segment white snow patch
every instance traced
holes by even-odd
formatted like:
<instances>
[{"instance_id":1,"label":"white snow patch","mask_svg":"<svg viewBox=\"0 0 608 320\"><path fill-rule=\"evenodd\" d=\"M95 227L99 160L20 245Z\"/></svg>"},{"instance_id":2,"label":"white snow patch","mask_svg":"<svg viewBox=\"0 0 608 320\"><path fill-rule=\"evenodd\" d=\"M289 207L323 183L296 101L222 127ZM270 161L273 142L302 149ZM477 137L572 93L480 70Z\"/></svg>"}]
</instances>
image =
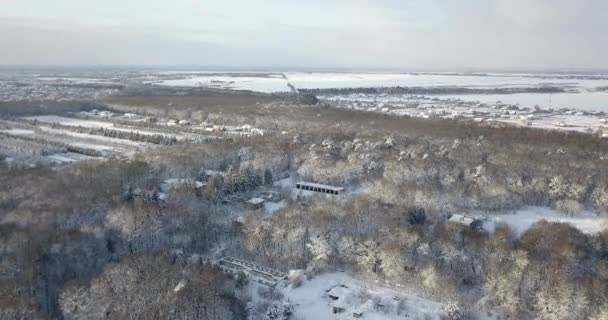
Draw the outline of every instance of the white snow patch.
<instances>
[{"instance_id":1,"label":"white snow patch","mask_svg":"<svg viewBox=\"0 0 608 320\"><path fill-rule=\"evenodd\" d=\"M264 205L264 209L266 214L270 215L277 211L286 207L287 205L287 201L283 200L282 200L278 202L265 202Z\"/></svg>"},{"instance_id":2,"label":"white snow patch","mask_svg":"<svg viewBox=\"0 0 608 320\"><path fill-rule=\"evenodd\" d=\"M505 223L511 227L514 231L521 235L535 223L544 220L550 222L567 223L578 229L582 232L588 234L595 234L604 230L608 225L608 219L599 216L590 212L582 212L572 217L566 216L550 208L542 207L530 207L516 211L514 214L492 214L485 216L489 220L484 222L484 226L488 231L493 232L497 223Z\"/></svg>"},{"instance_id":3,"label":"white snow patch","mask_svg":"<svg viewBox=\"0 0 608 320\"><path fill-rule=\"evenodd\" d=\"M110 151L114 150L114 147L103 145L88 143L76 142L72 142L74 143L70 143L71 146L81 148L90 149L98 151Z\"/></svg>"},{"instance_id":4,"label":"white snow patch","mask_svg":"<svg viewBox=\"0 0 608 320\"><path fill-rule=\"evenodd\" d=\"M257 92L263 92L267 93L278 92L290 92L291 90L287 84L287 81L279 75L271 75L263 77L245 76L229 76L203 75L201 76L194 76L181 79L164 80L159 82L154 82L155 85L185 87L204 87L221 89L240 90L247 90Z\"/></svg>"},{"instance_id":5,"label":"white snow patch","mask_svg":"<svg viewBox=\"0 0 608 320\"><path fill-rule=\"evenodd\" d=\"M46 115L44 116L40 116L26 117L25 119L33 121L37 121L45 123L55 123L66 126L82 127L87 128L112 128L115 126L110 122L87 120L51 115Z\"/></svg>"},{"instance_id":6,"label":"white snow patch","mask_svg":"<svg viewBox=\"0 0 608 320\"><path fill-rule=\"evenodd\" d=\"M67 153L63 153L46 156L45 158L49 160L54 163L59 164L71 163L90 159L97 159L97 158L84 155L76 153L68 152Z\"/></svg>"},{"instance_id":7,"label":"white snow patch","mask_svg":"<svg viewBox=\"0 0 608 320\"><path fill-rule=\"evenodd\" d=\"M73 137L103 142L107 142L115 144L126 145L138 147L144 146L149 144L142 142L136 142L128 140L102 136L92 135L87 134L83 133L79 133L66 130L59 129L55 129L48 127L41 126L37 127L42 131L52 134L64 135Z\"/></svg>"},{"instance_id":8,"label":"white snow patch","mask_svg":"<svg viewBox=\"0 0 608 320\"><path fill-rule=\"evenodd\" d=\"M5 133L6 134L19 136L20 135L32 135L36 133L32 130L22 129L12 128L10 129L4 130L0 130L1 133Z\"/></svg>"}]
</instances>

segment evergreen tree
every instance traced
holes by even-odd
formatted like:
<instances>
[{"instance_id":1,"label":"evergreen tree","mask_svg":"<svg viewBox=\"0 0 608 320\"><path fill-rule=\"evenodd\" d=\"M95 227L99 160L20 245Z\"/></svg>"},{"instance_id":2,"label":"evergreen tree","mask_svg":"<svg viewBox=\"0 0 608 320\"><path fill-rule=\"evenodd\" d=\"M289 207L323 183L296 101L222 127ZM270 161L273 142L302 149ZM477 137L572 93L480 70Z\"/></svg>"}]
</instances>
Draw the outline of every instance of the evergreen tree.
<instances>
[{"instance_id":1,"label":"evergreen tree","mask_svg":"<svg viewBox=\"0 0 608 320\"><path fill-rule=\"evenodd\" d=\"M264 184L267 185L271 185L273 182L273 177L272 172L271 170L267 168L264 172Z\"/></svg>"}]
</instances>

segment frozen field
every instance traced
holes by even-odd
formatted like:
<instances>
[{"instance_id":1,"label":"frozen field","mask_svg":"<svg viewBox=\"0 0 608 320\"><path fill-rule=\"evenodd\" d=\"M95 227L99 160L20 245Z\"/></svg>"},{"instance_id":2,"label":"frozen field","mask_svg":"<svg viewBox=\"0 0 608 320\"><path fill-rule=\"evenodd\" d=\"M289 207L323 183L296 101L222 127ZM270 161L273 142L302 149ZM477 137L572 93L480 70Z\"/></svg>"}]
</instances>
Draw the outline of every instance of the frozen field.
<instances>
[{"instance_id":1,"label":"frozen field","mask_svg":"<svg viewBox=\"0 0 608 320\"><path fill-rule=\"evenodd\" d=\"M506 104L518 105L531 108L537 105L544 109L553 108L570 108L591 111L608 112L608 91L586 91L577 93L556 93L552 94L534 93L494 94L460 95L429 96L431 97L460 99L464 101L477 102L488 104L494 104L499 101Z\"/></svg>"},{"instance_id":2,"label":"frozen field","mask_svg":"<svg viewBox=\"0 0 608 320\"><path fill-rule=\"evenodd\" d=\"M515 75L505 74L483 75L433 74L399 73L392 74L386 73L287 73L285 77L298 89L317 89L350 88L407 87L453 87L476 88L506 88L552 86L593 90L597 88L608 85L608 80L572 79L564 79L560 77L537 77L530 75Z\"/></svg>"},{"instance_id":3,"label":"frozen field","mask_svg":"<svg viewBox=\"0 0 608 320\"><path fill-rule=\"evenodd\" d=\"M163 80L151 83L163 86L188 87L203 87L221 89L240 90L244 90L267 93L280 92L288 92L292 91L288 85L288 82L284 79L282 75L269 75L262 77L242 76L193 75L180 79Z\"/></svg>"},{"instance_id":4,"label":"frozen field","mask_svg":"<svg viewBox=\"0 0 608 320\"><path fill-rule=\"evenodd\" d=\"M571 108L579 110L600 111L608 112L608 75L544 74L507 74L495 73L479 75L475 74L427 73L311 73L293 72L280 74L228 73L217 74L191 71L178 73L158 73L159 79L150 83L162 86L197 87L205 87L222 89L247 90L266 93L289 92L294 90L313 89L326 90L330 89L383 88L399 87L420 88L459 88L481 90L499 89L514 90L549 87L557 88L566 91L562 93L526 93L426 95L428 98L437 97L444 99L452 98L470 102L493 104L499 102L531 108L537 106L543 109L556 108ZM166 75L171 75L171 79L162 79ZM331 97L340 99L341 95L335 95Z\"/></svg>"}]
</instances>

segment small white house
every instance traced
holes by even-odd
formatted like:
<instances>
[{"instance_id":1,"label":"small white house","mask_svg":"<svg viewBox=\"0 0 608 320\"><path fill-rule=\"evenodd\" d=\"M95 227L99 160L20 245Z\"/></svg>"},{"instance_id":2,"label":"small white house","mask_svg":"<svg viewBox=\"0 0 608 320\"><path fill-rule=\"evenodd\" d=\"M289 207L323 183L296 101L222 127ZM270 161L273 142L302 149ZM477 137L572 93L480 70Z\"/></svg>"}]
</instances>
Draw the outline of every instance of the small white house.
<instances>
[{"instance_id":1,"label":"small white house","mask_svg":"<svg viewBox=\"0 0 608 320\"><path fill-rule=\"evenodd\" d=\"M448 219L448 223L455 225L473 229L480 229L482 226L483 222L475 217L469 216L462 214L452 214Z\"/></svg>"},{"instance_id":2,"label":"small white house","mask_svg":"<svg viewBox=\"0 0 608 320\"><path fill-rule=\"evenodd\" d=\"M251 209L256 210L260 209L263 207L265 200L261 198L252 198L246 202L248 207Z\"/></svg>"}]
</instances>

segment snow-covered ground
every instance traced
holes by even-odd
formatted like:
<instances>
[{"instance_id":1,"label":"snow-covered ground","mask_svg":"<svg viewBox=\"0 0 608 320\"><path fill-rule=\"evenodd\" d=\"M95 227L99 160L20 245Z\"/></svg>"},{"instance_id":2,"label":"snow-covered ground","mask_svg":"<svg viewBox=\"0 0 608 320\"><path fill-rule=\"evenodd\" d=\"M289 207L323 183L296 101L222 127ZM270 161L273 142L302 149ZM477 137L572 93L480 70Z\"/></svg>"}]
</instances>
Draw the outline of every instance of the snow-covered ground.
<instances>
[{"instance_id":1,"label":"snow-covered ground","mask_svg":"<svg viewBox=\"0 0 608 320\"><path fill-rule=\"evenodd\" d=\"M81 148L90 149L103 152L110 152L114 150L115 148L111 146L96 144L92 143L78 142L72 142L68 145L75 147Z\"/></svg>"},{"instance_id":2,"label":"snow-covered ground","mask_svg":"<svg viewBox=\"0 0 608 320\"><path fill-rule=\"evenodd\" d=\"M286 73L287 79L298 89L358 88L365 87L455 87L478 88L501 88L551 86L575 87L588 89L592 89L608 85L608 80L569 79L565 79L549 75L538 77L532 75L514 74L467 75L444 73L425 74L407 73Z\"/></svg>"},{"instance_id":3,"label":"snow-covered ground","mask_svg":"<svg viewBox=\"0 0 608 320\"><path fill-rule=\"evenodd\" d=\"M99 158L93 157L92 157L81 154L70 152L66 152L68 153L63 153L46 156L45 159L46 159L53 163L58 164L63 164L76 162L86 160L97 159Z\"/></svg>"},{"instance_id":4,"label":"snow-covered ground","mask_svg":"<svg viewBox=\"0 0 608 320\"><path fill-rule=\"evenodd\" d=\"M503 74L469 75L464 74L438 73L429 74L425 73L313 73L293 72L281 74L275 73L251 73L223 72L219 74L198 71L186 72L170 73L162 72L158 75L172 74L179 78L161 79L152 83L156 85L169 86L182 86L189 87L196 86L229 89L248 90L268 93L273 92L287 92L291 91L287 84L291 84L297 89L373 88L392 87L456 87L476 89L505 88L520 88L550 86L587 91L594 91L598 88L608 86L608 79L597 79L587 78L583 76L568 78L559 75Z\"/></svg>"},{"instance_id":5,"label":"snow-covered ground","mask_svg":"<svg viewBox=\"0 0 608 320\"><path fill-rule=\"evenodd\" d=\"M497 223L506 223L515 231L519 234L523 233L535 223L544 220L551 222L568 223L583 232L589 234L594 234L600 232L608 227L608 218L599 216L590 212L582 212L572 217L566 216L550 208L542 207L530 207L519 210L512 214L507 213L503 214L489 214L491 215L475 214L480 218L487 218L488 220L484 222L484 226L488 231L493 232Z\"/></svg>"},{"instance_id":6,"label":"snow-covered ground","mask_svg":"<svg viewBox=\"0 0 608 320\"><path fill-rule=\"evenodd\" d=\"M508 104L519 105L523 107L533 107L537 105L544 109L553 108L571 108L583 110L608 112L608 92L604 91L585 91L577 93L555 93L551 94L543 93L525 93L503 94L448 95L434 96L430 95L429 97L436 97L444 99L453 98L473 102L477 101L482 103L493 104L499 101Z\"/></svg>"},{"instance_id":7,"label":"snow-covered ground","mask_svg":"<svg viewBox=\"0 0 608 320\"><path fill-rule=\"evenodd\" d=\"M4 133L6 134L18 136L25 135L33 135L35 132L32 130L25 129L11 128L12 129L0 130L0 133Z\"/></svg>"},{"instance_id":8,"label":"snow-covered ground","mask_svg":"<svg viewBox=\"0 0 608 320\"><path fill-rule=\"evenodd\" d=\"M287 205L287 201L283 200L282 200L278 202L270 202L268 201L264 203L264 210L267 215L271 215L277 211L286 207Z\"/></svg>"},{"instance_id":9,"label":"snow-covered ground","mask_svg":"<svg viewBox=\"0 0 608 320\"><path fill-rule=\"evenodd\" d=\"M391 289L367 283L353 278L345 273L339 272L318 275L310 280L305 280L300 287L294 288L289 286L281 290L287 299L295 306L295 319L310 320L320 320L353 319L353 312L363 312L361 319L382 319L386 320L401 319L439 319L443 312L441 303L425 299ZM348 288L340 287L338 300L333 300L328 297L328 290L337 286L344 286ZM337 314L333 314L333 309L336 305L344 308L344 312ZM385 307L379 309L376 305L377 301ZM401 311L397 311L400 304L402 305Z\"/></svg>"},{"instance_id":10,"label":"snow-covered ground","mask_svg":"<svg viewBox=\"0 0 608 320\"><path fill-rule=\"evenodd\" d=\"M166 86L187 87L204 87L222 89L241 90L245 90L268 93L277 92L290 92L291 90L288 86L286 80L280 75L268 75L263 77L243 76L195 75L197 76L189 76L182 79L174 79L151 82L156 85Z\"/></svg>"},{"instance_id":11,"label":"snow-covered ground","mask_svg":"<svg viewBox=\"0 0 608 320\"><path fill-rule=\"evenodd\" d=\"M66 126L82 127L87 128L110 128L114 129L114 124L111 122L88 120L51 115L46 115L42 116L36 116L24 118L31 121L36 121L50 124L55 123Z\"/></svg>"},{"instance_id":12,"label":"snow-covered ground","mask_svg":"<svg viewBox=\"0 0 608 320\"><path fill-rule=\"evenodd\" d=\"M67 130L59 129L55 129L50 127L42 126L38 126L38 129L41 131L57 135L63 135L68 136L74 138L86 139L86 140L98 142L99 144L95 143L95 145L100 146L105 146L106 144L119 145L131 147L142 147L150 144L143 142L137 142L128 140L102 136L92 135L87 134L83 133L74 132Z\"/></svg>"}]
</instances>

